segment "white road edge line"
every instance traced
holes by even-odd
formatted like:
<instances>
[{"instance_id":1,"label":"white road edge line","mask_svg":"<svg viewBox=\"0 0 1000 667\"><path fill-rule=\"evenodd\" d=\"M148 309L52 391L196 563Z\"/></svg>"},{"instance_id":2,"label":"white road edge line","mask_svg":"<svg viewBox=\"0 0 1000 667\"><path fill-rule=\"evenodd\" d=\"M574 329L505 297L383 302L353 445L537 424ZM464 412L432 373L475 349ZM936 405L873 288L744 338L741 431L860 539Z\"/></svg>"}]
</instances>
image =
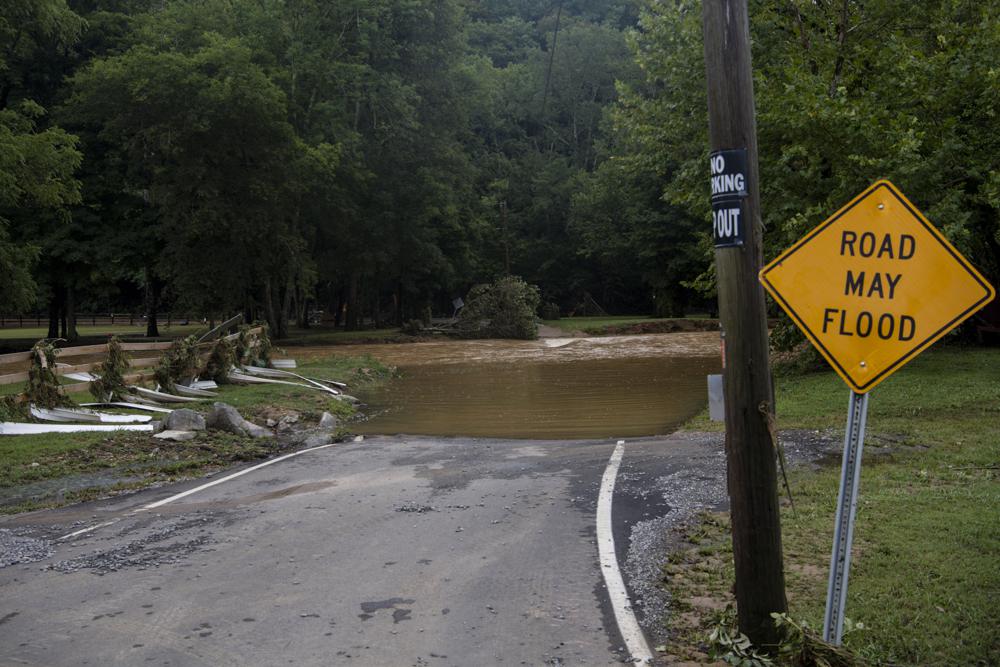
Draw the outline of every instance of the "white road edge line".
<instances>
[{"instance_id":1,"label":"white road edge line","mask_svg":"<svg viewBox=\"0 0 1000 667\"><path fill-rule=\"evenodd\" d=\"M265 467L299 455L333 446L333 443L328 444L301 450L278 457L205 484L144 506L136 511L145 511L157 508L206 489L236 478Z\"/></svg>"},{"instance_id":2,"label":"white road edge line","mask_svg":"<svg viewBox=\"0 0 1000 667\"><path fill-rule=\"evenodd\" d=\"M335 443L328 444L301 450L277 457L227 476L149 504L131 511L128 515L133 515L137 513L154 509L201 491L265 467L302 454L330 447ZM119 519L115 519L72 532L57 538L61 540L66 540L116 523Z\"/></svg>"},{"instance_id":3,"label":"white road edge line","mask_svg":"<svg viewBox=\"0 0 1000 667\"><path fill-rule=\"evenodd\" d=\"M63 540L67 539L91 532L100 528L108 526L117 523L118 519L113 520L101 523L75 531L57 538L59 540Z\"/></svg>"},{"instance_id":4,"label":"white road edge line","mask_svg":"<svg viewBox=\"0 0 1000 667\"><path fill-rule=\"evenodd\" d=\"M610 458L602 478L597 507L596 525L600 564L618 628L633 661L642 664L652 664L653 657L633 610L621 573L617 559L612 528L612 508L613 494L618 471L624 452L625 440L619 440Z\"/></svg>"}]
</instances>

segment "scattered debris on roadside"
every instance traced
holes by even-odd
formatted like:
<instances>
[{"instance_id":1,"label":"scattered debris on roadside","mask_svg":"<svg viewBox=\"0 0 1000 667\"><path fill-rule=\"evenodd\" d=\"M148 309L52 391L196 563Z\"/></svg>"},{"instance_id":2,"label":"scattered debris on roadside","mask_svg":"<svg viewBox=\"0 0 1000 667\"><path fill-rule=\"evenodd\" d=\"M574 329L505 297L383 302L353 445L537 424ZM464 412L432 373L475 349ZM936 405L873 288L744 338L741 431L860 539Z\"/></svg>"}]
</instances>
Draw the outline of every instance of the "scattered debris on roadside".
<instances>
[{"instance_id":1,"label":"scattered debris on roadside","mask_svg":"<svg viewBox=\"0 0 1000 667\"><path fill-rule=\"evenodd\" d=\"M27 564L39 561L49 557L53 554L54 550L47 540L21 535L11 529L0 529L0 568L18 564Z\"/></svg>"}]
</instances>

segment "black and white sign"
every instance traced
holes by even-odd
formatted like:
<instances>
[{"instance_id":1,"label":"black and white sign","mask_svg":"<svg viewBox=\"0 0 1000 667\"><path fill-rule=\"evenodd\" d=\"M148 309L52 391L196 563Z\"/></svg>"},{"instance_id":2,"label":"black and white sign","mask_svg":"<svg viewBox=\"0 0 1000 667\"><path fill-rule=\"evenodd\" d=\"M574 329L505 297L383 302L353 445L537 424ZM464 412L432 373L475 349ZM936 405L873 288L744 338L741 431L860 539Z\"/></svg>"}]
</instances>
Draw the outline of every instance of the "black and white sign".
<instances>
[{"instance_id":1,"label":"black and white sign","mask_svg":"<svg viewBox=\"0 0 1000 667\"><path fill-rule=\"evenodd\" d=\"M731 247L742 246L746 237L743 201L748 196L747 169L747 156L746 149L719 150L710 154L711 188L711 196L713 216L713 235L715 247Z\"/></svg>"}]
</instances>

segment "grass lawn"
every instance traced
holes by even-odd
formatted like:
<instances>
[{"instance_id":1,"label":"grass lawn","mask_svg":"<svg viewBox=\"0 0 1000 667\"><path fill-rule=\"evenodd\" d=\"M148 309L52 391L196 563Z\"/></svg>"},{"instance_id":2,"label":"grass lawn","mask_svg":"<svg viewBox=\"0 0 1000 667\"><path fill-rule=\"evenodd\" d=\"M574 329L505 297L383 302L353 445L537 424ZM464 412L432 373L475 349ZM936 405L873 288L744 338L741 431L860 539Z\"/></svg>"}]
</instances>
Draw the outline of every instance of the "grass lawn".
<instances>
[{"instance_id":1,"label":"grass lawn","mask_svg":"<svg viewBox=\"0 0 1000 667\"><path fill-rule=\"evenodd\" d=\"M214 431L201 433L194 441L172 443L154 439L148 434L123 432L115 434L90 433L19 436L0 436L0 498L10 496L14 487L76 475L85 475L106 472L129 480L111 488L131 488L223 468L237 462L267 457L278 452L281 446L273 439L250 439ZM262 424L268 415L293 410L299 413L303 422L316 424L324 410L348 420L355 412L353 407L322 392L292 386L263 384L246 386L228 385L220 386L218 398L183 405L201 411L207 411L214 401L229 402L251 421ZM350 390L382 382L393 372L370 357L351 357L331 354L300 365L299 372L310 376L347 382ZM58 500L46 498L37 501L0 504L0 513L9 513L86 499L107 490L105 486L86 488L60 496ZM87 392L70 396L78 403L94 400Z\"/></svg>"},{"instance_id":2,"label":"grass lawn","mask_svg":"<svg viewBox=\"0 0 1000 667\"><path fill-rule=\"evenodd\" d=\"M80 337L108 336L113 335L135 337L144 337L146 330L144 323L131 326L127 324L103 325L92 326L80 323L77 328ZM0 328L0 339L6 340L13 339L36 340L47 337L49 331L47 327ZM207 331L207 326L199 324L180 325L176 324L170 327L161 323L158 328L161 337L175 337L186 336L199 331Z\"/></svg>"},{"instance_id":3,"label":"grass lawn","mask_svg":"<svg viewBox=\"0 0 1000 667\"><path fill-rule=\"evenodd\" d=\"M864 459L846 615L866 627L846 635L844 644L878 665L1000 665L1000 349L940 348L926 353L871 392L866 447L870 453L876 445L889 451ZM795 509L782 505L783 546L791 616L821 630L840 471L839 460L817 472L799 468L789 473ZM672 590L677 612L667 619L680 643L696 651L714 621L710 609L730 600L729 591L733 580L727 516L705 516L702 523L689 527L687 549L676 553L667 569L666 586ZM778 428L835 429L842 434L845 425L849 389L832 372L776 378ZM708 423L702 415L687 427L697 429ZM690 601L715 600L717 604L700 606Z\"/></svg>"}]
</instances>

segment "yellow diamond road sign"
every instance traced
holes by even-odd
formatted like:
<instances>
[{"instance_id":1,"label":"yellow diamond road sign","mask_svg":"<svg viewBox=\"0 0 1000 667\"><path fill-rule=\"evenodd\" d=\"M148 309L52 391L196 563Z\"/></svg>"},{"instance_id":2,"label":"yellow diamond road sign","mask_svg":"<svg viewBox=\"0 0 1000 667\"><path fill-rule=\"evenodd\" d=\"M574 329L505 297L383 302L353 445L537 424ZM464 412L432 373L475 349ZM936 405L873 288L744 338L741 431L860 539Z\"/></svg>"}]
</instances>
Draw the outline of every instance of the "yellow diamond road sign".
<instances>
[{"instance_id":1,"label":"yellow diamond road sign","mask_svg":"<svg viewBox=\"0 0 1000 667\"><path fill-rule=\"evenodd\" d=\"M883 180L874 184L766 266L760 273L760 281L846 382L857 393L866 393L995 297L994 289L967 260L935 229L892 183Z\"/></svg>"}]
</instances>

